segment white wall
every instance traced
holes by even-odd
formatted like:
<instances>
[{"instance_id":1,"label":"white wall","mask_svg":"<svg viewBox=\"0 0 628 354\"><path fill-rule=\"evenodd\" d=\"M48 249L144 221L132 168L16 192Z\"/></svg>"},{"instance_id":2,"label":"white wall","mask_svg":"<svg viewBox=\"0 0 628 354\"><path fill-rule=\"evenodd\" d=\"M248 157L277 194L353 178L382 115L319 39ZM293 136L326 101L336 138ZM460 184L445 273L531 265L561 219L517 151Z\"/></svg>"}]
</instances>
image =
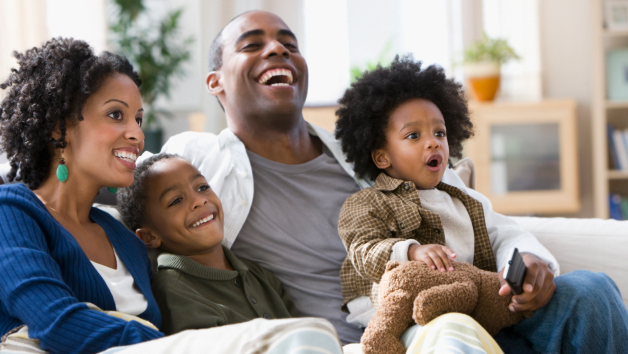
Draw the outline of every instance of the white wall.
<instances>
[{"instance_id":1,"label":"white wall","mask_svg":"<svg viewBox=\"0 0 628 354\"><path fill-rule=\"evenodd\" d=\"M40 45L48 36L48 30L46 20L46 10L47 4L45 0L0 0L0 82L4 82L8 77L11 68L16 68L17 64L15 59L12 55L14 51L22 52L29 48ZM0 101L5 95L5 90L0 90Z\"/></svg>"},{"instance_id":2,"label":"white wall","mask_svg":"<svg viewBox=\"0 0 628 354\"><path fill-rule=\"evenodd\" d=\"M8 78L11 68L17 68L17 63L15 59L12 55L14 51L23 52L28 49L40 45L49 37L46 18L46 9L47 5L46 0L0 0L0 82L4 82ZM0 154L0 163L5 163L7 160L5 154ZM0 101L6 96L6 90L0 90Z\"/></svg>"},{"instance_id":3,"label":"white wall","mask_svg":"<svg viewBox=\"0 0 628 354\"><path fill-rule=\"evenodd\" d=\"M582 217L593 217L591 158L591 149L606 149L606 147L592 146L591 141L591 132L592 71L593 59L591 53L593 42L591 27L591 5L589 0L541 0L540 5L540 21L541 57L543 72L542 80L544 96L548 98L559 98L572 97L577 100L579 169L582 210L578 215Z\"/></svg>"},{"instance_id":4,"label":"white wall","mask_svg":"<svg viewBox=\"0 0 628 354\"><path fill-rule=\"evenodd\" d=\"M387 1L373 0L347 0L347 21L349 33L349 50L350 64L362 66L368 61L375 61L378 57L386 45L391 41L392 47L391 54L397 53L401 50L400 43L402 15L400 9L402 0L391 0Z\"/></svg>"},{"instance_id":5,"label":"white wall","mask_svg":"<svg viewBox=\"0 0 628 354\"><path fill-rule=\"evenodd\" d=\"M49 37L70 37L83 40L91 45L96 53L100 52L107 49L107 18L106 13L105 0L46 0L47 4L47 10L46 17Z\"/></svg>"},{"instance_id":6,"label":"white wall","mask_svg":"<svg viewBox=\"0 0 628 354\"><path fill-rule=\"evenodd\" d=\"M300 49L308 64L308 93L306 105L317 105L334 104L342 95L349 84L350 79L349 70L349 63L350 43L347 22L348 10L347 1L341 0L304 0L302 16L304 27L304 34L299 40Z\"/></svg>"},{"instance_id":7,"label":"white wall","mask_svg":"<svg viewBox=\"0 0 628 354\"><path fill-rule=\"evenodd\" d=\"M574 97L578 102L578 130L580 165L580 185L583 209L579 216L593 216L592 197L591 148L606 148L591 146L590 126L591 114L592 49L590 0L538 0L543 97L554 98ZM203 111L207 117L205 130L217 133L226 126L224 114L214 98L207 93L204 87L209 47L215 35L236 15L246 10L263 9L278 13L298 36L302 46L307 46L307 38L304 33L303 2L316 0L178 0L171 2L164 0L147 0L151 5L186 6L184 17L184 32L189 33L195 32L196 39L193 50L193 59L186 68L189 74L176 88L171 100L163 102L164 106L172 109L177 118L164 121L166 136L188 130L187 115L194 111ZM15 65L9 54L15 49L22 51L30 47L41 44L42 40L54 36L71 36L87 40L98 51L106 48L105 9L103 0L0 0L0 80L4 80L9 68ZM355 64L376 58L390 36L399 36L399 29L404 17L419 20L421 13L412 16L390 10L401 5L412 6L412 0L377 1L373 0L342 0L346 3L348 24L359 33L368 35L349 34L349 63ZM408 51L397 37L394 41L393 52ZM90 16L73 16L75 12L86 13ZM313 77L316 69L310 68ZM17 27L28 30L16 31ZM419 51L417 59L422 56ZM406 42L412 42L410 37Z\"/></svg>"},{"instance_id":8,"label":"white wall","mask_svg":"<svg viewBox=\"0 0 628 354\"><path fill-rule=\"evenodd\" d=\"M540 51L539 0L512 1L492 0L483 0L482 6L483 10L484 30L490 38L505 38L521 58L517 60L512 60L502 66L501 70L502 78L499 99L522 101L523 100L538 100L542 98L542 80Z\"/></svg>"}]
</instances>

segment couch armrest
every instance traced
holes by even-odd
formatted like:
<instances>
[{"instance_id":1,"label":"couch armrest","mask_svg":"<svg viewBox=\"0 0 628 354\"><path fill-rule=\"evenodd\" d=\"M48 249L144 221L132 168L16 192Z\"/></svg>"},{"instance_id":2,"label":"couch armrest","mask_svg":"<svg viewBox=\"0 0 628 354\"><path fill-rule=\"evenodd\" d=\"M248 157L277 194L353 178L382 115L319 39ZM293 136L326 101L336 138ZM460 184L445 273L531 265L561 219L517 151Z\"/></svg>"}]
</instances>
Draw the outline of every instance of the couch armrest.
<instances>
[{"instance_id":1,"label":"couch armrest","mask_svg":"<svg viewBox=\"0 0 628 354\"><path fill-rule=\"evenodd\" d=\"M614 280L619 288L625 304L628 308L628 221L592 219L558 218L524 217L511 217L525 229L531 232L555 257L560 265L561 273L566 273L576 270L583 269L598 272L604 272Z\"/></svg>"}]
</instances>

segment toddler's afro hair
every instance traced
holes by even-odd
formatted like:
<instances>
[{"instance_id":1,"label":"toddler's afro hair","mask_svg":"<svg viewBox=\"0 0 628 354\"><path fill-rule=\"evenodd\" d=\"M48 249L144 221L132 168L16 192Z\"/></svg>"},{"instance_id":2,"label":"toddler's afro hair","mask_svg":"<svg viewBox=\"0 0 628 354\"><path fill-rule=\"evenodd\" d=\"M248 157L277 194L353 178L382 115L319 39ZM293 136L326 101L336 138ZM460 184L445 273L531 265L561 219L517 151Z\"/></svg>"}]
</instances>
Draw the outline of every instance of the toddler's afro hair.
<instances>
[{"instance_id":1,"label":"toddler's afro hair","mask_svg":"<svg viewBox=\"0 0 628 354\"><path fill-rule=\"evenodd\" d=\"M353 163L355 173L360 177L366 177L374 180L381 171L372 160L371 152L385 146L389 115L404 102L414 99L425 99L434 103L440 110L445 120L450 157L462 158L462 143L473 135L473 126L470 119L467 104L461 85L452 79L447 79L443 68L435 65L422 69L420 61L415 61L411 55L401 57L397 56L389 67L378 66L375 70L366 73L345 92L344 96L338 101L341 106L336 112L337 117L335 136L341 141L341 147L347 158L347 162Z\"/></svg>"}]
</instances>

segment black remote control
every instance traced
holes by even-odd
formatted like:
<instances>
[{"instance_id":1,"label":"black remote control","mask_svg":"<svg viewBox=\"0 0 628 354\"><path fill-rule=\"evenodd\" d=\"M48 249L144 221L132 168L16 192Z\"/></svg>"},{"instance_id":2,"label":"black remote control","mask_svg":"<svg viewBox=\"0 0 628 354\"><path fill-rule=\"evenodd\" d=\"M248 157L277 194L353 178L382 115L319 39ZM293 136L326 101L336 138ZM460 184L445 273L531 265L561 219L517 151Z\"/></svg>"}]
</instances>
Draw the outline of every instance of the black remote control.
<instances>
[{"instance_id":1,"label":"black remote control","mask_svg":"<svg viewBox=\"0 0 628 354\"><path fill-rule=\"evenodd\" d=\"M509 285L513 293L516 295L523 293L523 282L526 274L527 268L524 263L522 257L517 248L514 248L511 258L506 266L504 270L504 278Z\"/></svg>"}]
</instances>

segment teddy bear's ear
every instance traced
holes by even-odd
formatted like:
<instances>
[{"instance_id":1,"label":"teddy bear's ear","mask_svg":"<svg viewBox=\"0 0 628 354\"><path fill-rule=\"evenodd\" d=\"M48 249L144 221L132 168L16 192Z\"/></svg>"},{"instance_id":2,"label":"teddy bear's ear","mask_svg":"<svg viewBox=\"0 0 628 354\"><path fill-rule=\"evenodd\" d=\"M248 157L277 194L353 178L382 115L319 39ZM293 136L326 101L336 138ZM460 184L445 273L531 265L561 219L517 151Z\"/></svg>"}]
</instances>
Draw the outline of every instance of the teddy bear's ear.
<instances>
[{"instance_id":1,"label":"teddy bear's ear","mask_svg":"<svg viewBox=\"0 0 628 354\"><path fill-rule=\"evenodd\" d=\"M386 271L392 271L390 270L394 269L400 265L400 262L396 261L389 261L386 266Z\"/></svg>"}]
</instances>

